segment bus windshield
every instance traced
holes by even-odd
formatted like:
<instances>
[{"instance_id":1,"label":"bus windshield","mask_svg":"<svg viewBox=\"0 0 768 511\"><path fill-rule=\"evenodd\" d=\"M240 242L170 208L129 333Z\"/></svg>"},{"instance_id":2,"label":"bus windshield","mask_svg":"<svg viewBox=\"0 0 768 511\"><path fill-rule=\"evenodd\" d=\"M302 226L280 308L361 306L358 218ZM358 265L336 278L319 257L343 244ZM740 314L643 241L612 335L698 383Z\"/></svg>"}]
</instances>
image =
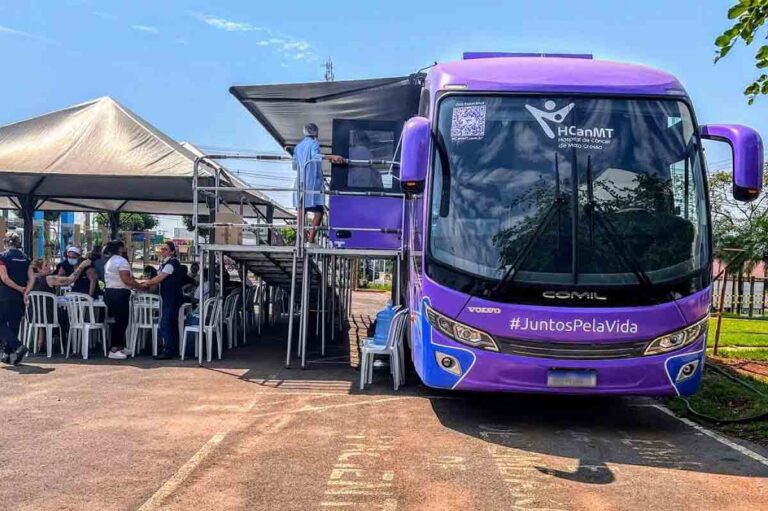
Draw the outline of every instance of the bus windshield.
<instances>
[{"instance_id":1,"label":"bus windshield","mask_svg":"<svg viewBox=\"0 0 768 511\"><path fill-rule=\"evenodd\" d=\"M429 257L441 266L497 285L502 279L514 285L568 287L652 286L677 280L708 268L709 248L704 176L693 118L684 101L660 99L595 98L578 96L447 95L439 104L430 200Z\"/></svg>"}]
</instances>

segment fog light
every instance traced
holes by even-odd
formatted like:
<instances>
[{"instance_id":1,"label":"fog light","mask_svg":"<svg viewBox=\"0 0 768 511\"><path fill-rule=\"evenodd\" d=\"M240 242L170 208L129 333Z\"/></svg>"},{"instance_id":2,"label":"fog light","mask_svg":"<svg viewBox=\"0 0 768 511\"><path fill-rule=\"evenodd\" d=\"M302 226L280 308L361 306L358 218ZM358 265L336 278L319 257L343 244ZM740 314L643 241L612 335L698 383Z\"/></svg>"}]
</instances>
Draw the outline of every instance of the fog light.
<instances>
[{"instance_id":1,"label":"fog light","mask_svg":"<svg viewBox=\"0 0 768 511\"><path fill-rule=\"evenodd\" d=\"M699 360L696 360L689 362L682 366L679 371L676 380L678 382L688 379L694 375L699 365Z\"/></svg>"},{"instance_id":2,"label":"fog light","mask_svg":"<svg viewBox=\"0 0 768 511\"><path fill-rule=\"evenodd\" d=\"M436 351L435 354L436 360L439 366L446 371L457 376L462 376L462 370L459 361L454 357L450 355L440 352Z\"/></svg>"}]
</instances>

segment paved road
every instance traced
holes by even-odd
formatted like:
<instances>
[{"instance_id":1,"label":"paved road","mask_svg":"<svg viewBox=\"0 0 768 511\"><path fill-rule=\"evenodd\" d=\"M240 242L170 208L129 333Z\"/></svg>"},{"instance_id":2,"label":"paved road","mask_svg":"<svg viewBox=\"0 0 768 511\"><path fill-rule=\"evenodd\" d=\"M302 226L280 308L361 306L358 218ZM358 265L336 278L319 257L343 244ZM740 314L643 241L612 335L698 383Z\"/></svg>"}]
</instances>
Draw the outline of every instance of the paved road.
<instances>
[{"instance_id":1,"label":"paved road","mask_svg":"<svg viewBox=\"0 0 768 511\"><path fill-rule=\"evenodd\" d=\"M438 393L412 383L395 394L385 371L379 373L371 390L356 391L357 375L342 350L311 363L308 370L282 368L282 342L277 338L238 350L206 369L189 362L157 363L143 358L120 362L95 358L89 361L32 358L25 367L0 371L0 509L264 509L327 510L344 509L421 510L476 509L502 510L729 509L768 509L768 461L761 452L737 449L668 415L655 401L640 399L587 399Z\"/></svg>"}]
</instances>

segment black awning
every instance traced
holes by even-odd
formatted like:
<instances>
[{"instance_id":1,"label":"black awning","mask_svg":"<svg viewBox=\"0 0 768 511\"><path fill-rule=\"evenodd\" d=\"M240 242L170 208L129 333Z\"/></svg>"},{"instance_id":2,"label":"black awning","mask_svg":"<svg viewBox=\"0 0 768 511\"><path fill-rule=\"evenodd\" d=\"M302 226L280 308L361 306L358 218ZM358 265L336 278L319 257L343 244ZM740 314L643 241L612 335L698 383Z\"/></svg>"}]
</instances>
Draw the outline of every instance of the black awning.
<instances>
[{"instance_id":1,"label":"black awning","mask_svg":"<svg viewBox=\"0 0 768 511\"><path fill-rule=\"evenodd\" d=\"M323 148L330 148L332 144L332 123L335 119L404 121L417 114L420 90L419 80L407 77L389 78L313 83L245 86L232 86L230 91L256 118L283 148L293 146L303 138L302 129L307 122L315 122L320 130L318 141Z\"/></svg>"}]
</instances>

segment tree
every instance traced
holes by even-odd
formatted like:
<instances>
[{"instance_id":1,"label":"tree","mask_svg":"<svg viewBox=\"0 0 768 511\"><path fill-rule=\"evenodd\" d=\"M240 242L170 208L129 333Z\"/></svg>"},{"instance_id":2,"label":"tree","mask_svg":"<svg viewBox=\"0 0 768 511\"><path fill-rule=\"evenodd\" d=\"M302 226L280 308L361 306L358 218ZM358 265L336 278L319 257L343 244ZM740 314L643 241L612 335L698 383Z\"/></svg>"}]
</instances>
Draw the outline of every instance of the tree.
<instances>
[{"instance_id":1,"label":"tree","mask_svg":"<svg viewBox=\"0 0 768 511\"><path fill-rule=\"evenodd\" d=\"M193 217L192 215L182 215L182 220L187 230L194 233ZM211 229L209 228L200 227L198 230L200 237L207 241L211 233ZM210 223L210 215L198 215L198 223Z\"/></svg>"},{"instance_id":2,"label":"tree","mask_svg":"<svg viewBox=\"0 0 768 511\"><path fill-rule=\"evenodd\" d=\"M155 216L141 213L121 213L120 216L119 230L124 231L149 231L155 228L159 222ZM103 213L99 213L96 218L97 225L102 226L109 226L109 220L107 215Z\"/></svg>"},{"instance_id":3,"label":"tree","mask_svg":"<svg viewBox=\"0 0 768 511\"><path fill-rule=\"evenodd\" d=\"M59 211L44 211L44 220L50 222L57 222L61 216L61 212Z\"/></svg>"},{"instance_id":4,"label":"tree","mask_svg":"<svg viewBox=\"0 0 768 511\"><path fill-rule=\"evenodd\" d=\"M751 271L755 264L768 258L768 197L764 194L754 201L747 203L736 201L732 195L732 176L730 171L719 171L709 176L710 201L712 216L714 256L731 264L735 259L743 271ZM768 167L764 167L764 186L768 184ZM732 252L734 248L744 250L741 252Z\"/></svg>"},{"instance_id":5,"label":"tree","mask_svg":"<svg viewBox=\"0 0 768 511\"><path fill-rule=\"evenodd\" d=\"M632 270L626 257L616 256L622 252L635 258L642 269L649 270L669 267L689 259L695 233L692 222L677 215L672 190L672 181L638 173L629 186L599 181L594 183L595 194L603 197L594 211L588 208L587 186L577 184L579 209L575 244L579 254L579 269L585 273L617 273ZM501 268L516 262L518 269L532 269L536 271L559 273L570 271L573 246L572 227L572 198L568 189L573 186L569 179L563 182L565 192L559 202L555 202L554 186L542 179L509 203L510 211L526 214L520 221L494 235L492 240L499 250ZM526 245L533 242L526 255L524 251ZM554 203L553 210L546 206Z\"/></svg>"},{"instance_id":6,"label":"tree","mask_svg":"<svg viewBox=\"0 0 768 511\"><path fill-rule=\"evenodd\" d=\"M735 20L732 26L726 30L715 40L716 50L715 63L725 57L739 40L743 41L746 45L750 45L761 30L768 15L768 0L740 0L728 10L728 20ZM744 93L748 98L748 103L752 104L758 95L768 94L768 74L760 74L754 81L745 88ZM762 69L768 68L768 45L761 45L755 53L756 69Z\"/></svg>"}]
</instances>

